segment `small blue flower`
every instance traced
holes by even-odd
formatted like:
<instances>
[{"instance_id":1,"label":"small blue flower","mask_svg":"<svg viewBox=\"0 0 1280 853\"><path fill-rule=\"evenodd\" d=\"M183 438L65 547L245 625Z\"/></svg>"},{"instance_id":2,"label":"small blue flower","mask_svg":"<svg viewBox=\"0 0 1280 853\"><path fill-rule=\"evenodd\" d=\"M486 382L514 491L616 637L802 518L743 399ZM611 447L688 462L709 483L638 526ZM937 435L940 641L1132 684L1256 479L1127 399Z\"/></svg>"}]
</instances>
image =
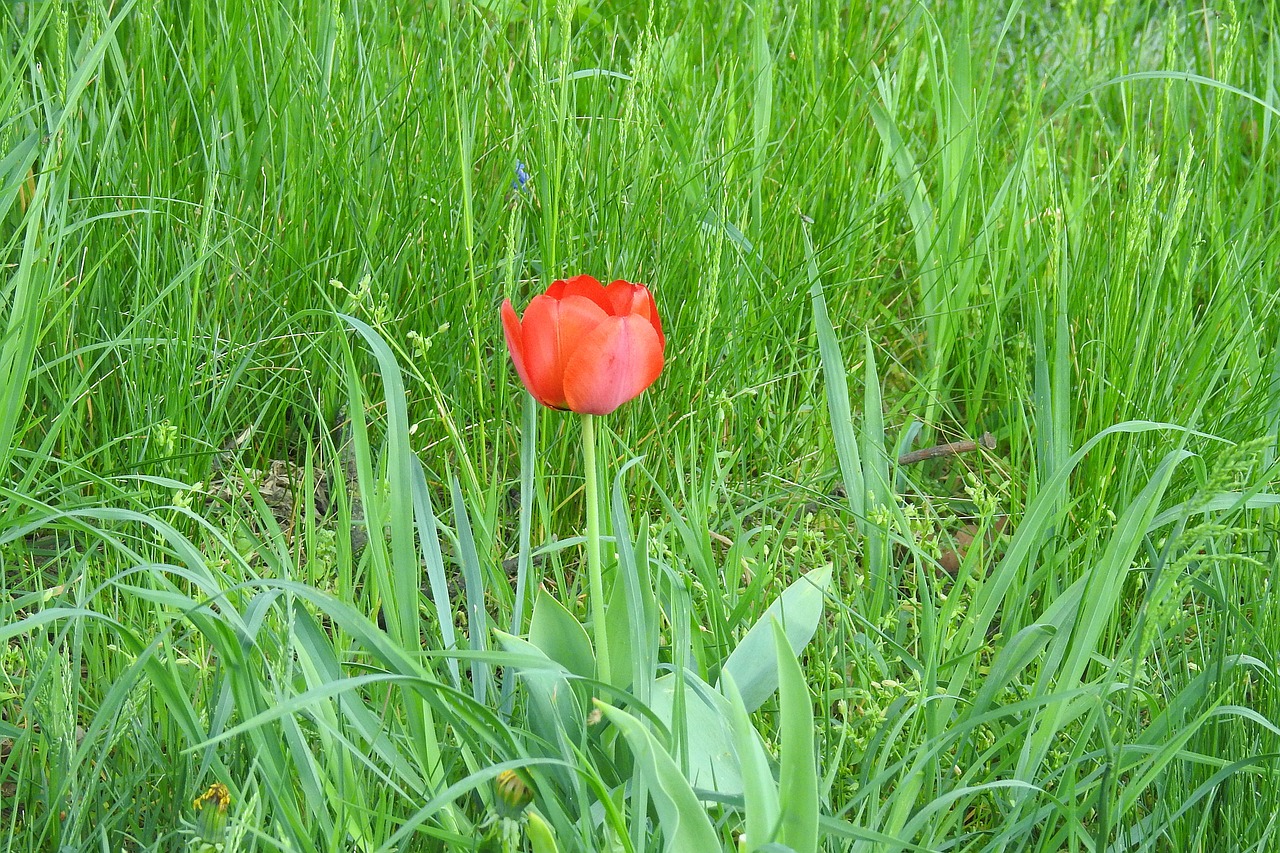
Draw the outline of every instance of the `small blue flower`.
<instances>
[{"instance_id":1,"label":"small blue flower","mask_svg":"<svg viewBox=\"0 0 1280 853\"><path fill-rule=\"evenodd\" d=\"M515 179L510 187L514 190L524 191L526 183L530 180L530 176L526 169L524 162L518 160L515 169Z\"/></svg>"}]
</instances>

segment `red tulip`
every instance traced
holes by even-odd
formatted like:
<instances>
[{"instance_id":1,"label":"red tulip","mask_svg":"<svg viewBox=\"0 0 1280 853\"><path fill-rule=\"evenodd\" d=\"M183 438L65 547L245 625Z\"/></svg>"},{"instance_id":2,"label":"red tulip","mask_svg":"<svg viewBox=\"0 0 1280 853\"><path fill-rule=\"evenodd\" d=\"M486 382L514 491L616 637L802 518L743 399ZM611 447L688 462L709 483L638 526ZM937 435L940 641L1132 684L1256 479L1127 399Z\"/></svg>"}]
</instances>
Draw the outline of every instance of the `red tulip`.
<instances>
[{"instance_id":1,"label":"red tulip","mask_svg":"<svg viewBox=\"0 0 1280 853\"><path fill-rule=\"evenodd\" d=\"M617 280L606 287L589 275L555 281L544 294L533 297L521 320L509 300L503 301L502 314L505 337L518 375L535 399L549 407L587 414L605 415L637 396L655 381L663 368L665 340L654 298L645 286Z\"/></svg>"}]
</instances>

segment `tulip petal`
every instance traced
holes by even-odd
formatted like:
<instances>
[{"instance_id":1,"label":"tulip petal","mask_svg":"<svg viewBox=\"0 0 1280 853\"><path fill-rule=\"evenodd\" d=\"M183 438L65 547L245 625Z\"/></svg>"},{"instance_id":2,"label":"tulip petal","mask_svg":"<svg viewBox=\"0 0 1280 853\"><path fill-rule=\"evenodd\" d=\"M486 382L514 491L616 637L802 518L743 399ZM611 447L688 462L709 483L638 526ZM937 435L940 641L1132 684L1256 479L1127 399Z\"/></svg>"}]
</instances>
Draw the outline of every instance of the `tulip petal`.
<instances>
[{"instance_id":1,"label":"tulip petal","mask_svg":"<svg viewBox=\"0 0 1280 853\"><path fill-rule=\"evenodd\" d=\"M603 289L609 298L609 314L616 316L625 316L629 314L635 314L635 294L638 288L633 284L619 279L614 282L609 282L609 286Z\"/></svg>"},{"instance_id":2,"label":"tulip petal","mask_svg":"<svg viewBox=\"0 0 1280 853\"><path fill-rule=\"evenodd\" d=\"M567 295L559 300L545 294L534 297L525 313L522 324L523 340L523 356L529 379L527 383L536 398L545 405L556 408L567 408L563 382L565 362L597 326L608 317L606 311L592 300L576 295Z\"/></svg>"},{"instance_id":3,"label":"tulip petal","mask_svg":"<svg viewBox=\"0 0 1280 853\"><path fill-rule=\"evenodd\" d=\"M631 314L647 312L648 308L647 302L642 294L646 289L641 285L636 285L624 280L615 280L604 289L611 304L610 313L615 316L626 316Z\"/></svg>"},{"instance_id":4,"label":"tulip petal","mask_svg":"<svg viewBox=\"0 0 1280 853\"><path fill-rule=\"evenodd\" d=\"M565 280L557 279L545 290L545 295L557 300L563 298L567 292L571 292L575 295L584 295L594 288L603 289L603 285L595 278L587 274L581 274Z\"/></svg>"},{"instance_id":5,"label":"tulip petal","mask_svg":"<svg viewBox=\"0 0 1280 853\"><path fill-rule=\"evenodd\" d=\"M663 347L658 333L648 318L636 315L621 317L610 317L598 325L579 343L565 365L563 386L566 402L571 410L581 413L607 414L644 391L659 375L663 366Z\"/></svg>"},{"instance_id":6,"label":"tulip petal","mask_svg":"<svg viewBox=\"0 0 1280 853\"><path fill-rule=\"evenodd\" d=\"M648 318L657 334L661 347L665 350L665 336L663 332L661 320L653 295L647 288L643 288L648 305Z\"/></svg>"},{"instance_id":7,"label":"tulip petal","mask_svg":"<svg viewBox=\"0 0 1280 853\"><path fill-rule=\"evenodd\" d=\"M573 295L588 298L608 314L617 313L612 310L612 304L604 286L596 279L589 275L583 274L567 279L555 298L563 299ZM551 295L550 289L547 295Z\"/></svg>"},{"instance_id":8,"label":"tulip petal","mask_svg":"<svg viewBox=\"0 0 1280 853\"><path fill-rule=\"evenodd\" d=\"M514 367L522 383L539 402L544 402L532 382L525 363L523 347L523 336L520 318L509 300L504 300L501 310L501 315L504 333Z\"/></svg>"},{"instance_id":9,"label":"tulip petal","mask_svg":"<svg viewBox=\"0 0 1280 853\"><path fill-rule=\"evenodd\" d=\"M605 289L612 305L610 313L616 316L639 315L650 321L658 335L660 343L665 347L665 337L662 330L661 322L652 293L644 285L631 283L623 280L615 280Z\"/></svg>"}]
</instances>

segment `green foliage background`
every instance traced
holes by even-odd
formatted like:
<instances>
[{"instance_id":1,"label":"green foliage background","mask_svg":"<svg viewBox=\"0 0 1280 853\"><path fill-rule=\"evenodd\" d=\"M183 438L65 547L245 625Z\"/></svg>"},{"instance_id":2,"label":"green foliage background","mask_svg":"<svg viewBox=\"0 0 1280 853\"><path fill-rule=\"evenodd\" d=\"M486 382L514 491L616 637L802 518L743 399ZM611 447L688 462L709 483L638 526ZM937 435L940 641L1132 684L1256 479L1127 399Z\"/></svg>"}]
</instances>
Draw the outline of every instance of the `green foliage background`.
<instances>
[{"instance_id":1,"label":"green foliage background","mask_svg":"<svg viewBox=\"0 0 1280 853\"><path fill-rule=\"evenodd\" d=\"M418 814L403 849L481 847L491 797L478 778L444 810L420 816L426 793L535 755L521 715L496 714L501 653L474 646L461 695L492 676L486 701L423 708L382 682L350 688L387 720L387 743L339 699L306 692L366 672L449 679L439 596L419 599L420 628L385 617L392 594L420 581L410 496L432 496L462 634L522 629L508 563L518 561L523 393L508 365L496 309L579 271L651 283L663 314L669 362L658 384L606 422L605 470L643 454L646 475L628 474L628 516L672 581L662 605L663 661L709 678L775 595L805 570L832 565L836 592L802 666L813 703L826 848L1274 850L1280 810L1276 470L1280 383L1277 265L1277 13L1270 3L701 3L110 3L7 3L0 60L0 559L0 837L10 849L172 848L193 838L192 800L218 779L233 789L229 843L244 849L377 849ZM541 411L528 505L533 569L574 609L582 472L574 419ZM571 800L622 786L632 769L583 742L573 796L538 800L565 850L605 845L608 825L576 821ZM237 465L266 470L274 459L294 464L297 492L332 489L334 510L278 518L261 494L207 499ZM386 393L392 382L337 312L358 316L385 337L404 371L403 413ZM996 450L909 467L887 464L903 450L991 432ZM389 540L353 548L347 528L383 513ZM395 481L397 440L422 460L422 488ZM773 699L753 717L771 748L787 740ZM733 803L712 811L718 838L730 845L741 821ZM938 567L958 531L977 537L950 575ZM622 837L649 833L617 794ZM351 494L333 475L353 439ZM236 729L275 705L292 716ZM852 396L852 420L829 403Z\"/></svg>"}]
</instances>

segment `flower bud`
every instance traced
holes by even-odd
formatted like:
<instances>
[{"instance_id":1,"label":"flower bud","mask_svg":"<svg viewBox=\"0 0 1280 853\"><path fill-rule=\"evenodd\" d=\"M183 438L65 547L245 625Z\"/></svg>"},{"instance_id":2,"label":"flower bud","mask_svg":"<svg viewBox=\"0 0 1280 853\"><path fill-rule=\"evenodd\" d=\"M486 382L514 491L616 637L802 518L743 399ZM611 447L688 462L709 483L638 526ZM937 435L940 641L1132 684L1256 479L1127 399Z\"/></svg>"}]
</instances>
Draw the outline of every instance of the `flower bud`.
<instances>
[{"instance_id":1,"label":"flower bud","mask_svg":"<svg viewBox=\"0 0 1280 853\"><path fill-rule=\"evenodd\" d=\"M499 773L495 779L495 786L497 797L497 804L500 815L509 818L517 818L533 800L534 794L531 788L515 771L508 769Z\"/></svg>"},{"instance_id":2,"label":"flower bud","mask_svg":"<svg viewBox=\"0 0 1280 853\"><path fill-rule=\"evenodd\" d=\"M213 843L219 841L224 833L227 821L227 811L231 801L229 790L224 784L218 782L213 784L201 795L193 801L193 808L198 814L198 827L201 838L206 842Z\"/></svg>"}]
</instances>

